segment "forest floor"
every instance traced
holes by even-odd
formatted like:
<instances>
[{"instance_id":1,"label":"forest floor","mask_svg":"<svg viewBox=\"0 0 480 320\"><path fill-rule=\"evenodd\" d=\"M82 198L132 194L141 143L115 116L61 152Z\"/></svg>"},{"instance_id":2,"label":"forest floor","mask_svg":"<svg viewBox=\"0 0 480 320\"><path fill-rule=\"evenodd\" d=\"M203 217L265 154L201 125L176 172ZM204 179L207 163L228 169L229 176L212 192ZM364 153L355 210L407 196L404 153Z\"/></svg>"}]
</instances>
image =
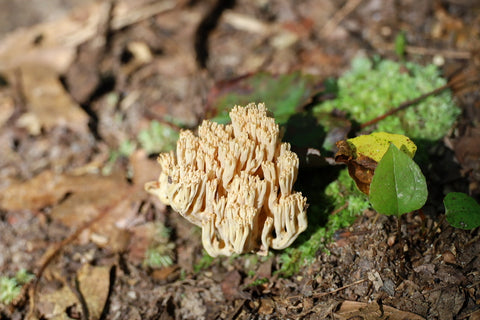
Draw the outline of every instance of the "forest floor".
<instances>
[{"instance_id":1,"label":"forest floor","mask_svg":"<svg viewBox=\"0 0 480 320\"><path fill-rule=\"evenodd\" d=\"M394 217L378 216L371 208L364 211L350 228L336 232L332 242L316 252L315 259L288 276L281 275L280 251L261 257L249 254L232 257L209 258L202 249L201 230L144 191L144 183L157 179L160 171L155 154L139 146L139 135L155 120L175 132L182 128L194 129L206 118L216 113L214 101L220 91L237 79L262 72L278 75L299 71L314 76L319 86L329 77L339 77L358 54L399 60L394 43L401 31L405 33L405 59L421 64L437 63L447 78L459 70L480 70L480 4L474 0L415 1L371 0L285 0L189 1L183 0L53 1L47 9L44 1L32 1L28 8L16 1L0 1L0 146L0 277L11 279L22 269L28 273L16 283L26 282L11 303L0 303L0 319L480 319L480 229L462 230L451 227L444 219L443 195L451 191L463 191L480 200L480 87L477 81L452 93L462 113L454 127L429 151L431 164L424 173L431 193L423 210L404 215L400 234ZM301 169L299 175L328 176L329 167ZM314 93L296 107L300 111L314 98Z\"/></svg>"}]
</instances>

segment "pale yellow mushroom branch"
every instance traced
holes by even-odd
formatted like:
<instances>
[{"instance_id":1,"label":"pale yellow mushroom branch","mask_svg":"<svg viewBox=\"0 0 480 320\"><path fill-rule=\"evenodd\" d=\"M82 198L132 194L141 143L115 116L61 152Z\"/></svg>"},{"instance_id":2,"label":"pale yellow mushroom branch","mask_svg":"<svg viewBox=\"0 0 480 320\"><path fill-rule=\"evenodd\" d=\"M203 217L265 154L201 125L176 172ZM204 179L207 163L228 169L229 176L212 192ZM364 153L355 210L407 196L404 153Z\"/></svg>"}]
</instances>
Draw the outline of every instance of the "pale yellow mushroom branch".
<instances>
[{"instance_id":1,"label":"pale yellow mushroom branch","mask_svg":"<svg viewBox=\"0 0 480 320\"><path fill-rule=\"evenodd\" d=\"M210 256L227 255L254 252L263 255L268 253L269 248L282 249L288 247L307 226L306 210L307 206L306 199L301 193L292 190L297 177L299 161L298 156L290 150L290 144L281 142L279 127L268 113L264 104L256 105L252 103L245 107L235 106L230 113L232 124L224 125L205 120L198 129L198 137L190 130L182 131L177 143L176 156L173 152L160 154L158 158L162 171L157 181L146 183L145 189L178 212L189 221L201 227L203 245Z\"/></svg>"}]
</instances>

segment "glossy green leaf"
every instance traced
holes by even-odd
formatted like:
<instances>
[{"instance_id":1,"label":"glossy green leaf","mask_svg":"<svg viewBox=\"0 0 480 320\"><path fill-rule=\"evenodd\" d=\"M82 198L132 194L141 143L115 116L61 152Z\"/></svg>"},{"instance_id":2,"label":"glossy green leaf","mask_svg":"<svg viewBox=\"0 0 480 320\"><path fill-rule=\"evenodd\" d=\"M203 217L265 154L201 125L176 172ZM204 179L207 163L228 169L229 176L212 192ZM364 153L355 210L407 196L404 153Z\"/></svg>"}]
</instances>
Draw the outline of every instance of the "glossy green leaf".
<instances>
[{"instance_id":1,"label":"glossy green leaf","mask_svg":"<svg viewBox=\"0 0 480 320\"><path fill-rule=\"evenodd\" d=\"M450 192L444 199L445 212L448 223L454 227L467 230L476 228L476 227L480 226L480 205L471 197L464 193L454 192Z\"/></svg>"},{"instance_id":2,"label":"glossy green leaf","mask_svg":"<svg viewBox=\"0 0 480 320\"><path fill-rule=\"evenodd\" d=\"M391 143L387 151L376 167L370 188L370 201L373 207L377 212L388 215L394 215L399 216L403 214L420 208L425 204L428 193L425 178L417 164L407 155L399 150L394 144Z\"/></svg>"}]
</instances>

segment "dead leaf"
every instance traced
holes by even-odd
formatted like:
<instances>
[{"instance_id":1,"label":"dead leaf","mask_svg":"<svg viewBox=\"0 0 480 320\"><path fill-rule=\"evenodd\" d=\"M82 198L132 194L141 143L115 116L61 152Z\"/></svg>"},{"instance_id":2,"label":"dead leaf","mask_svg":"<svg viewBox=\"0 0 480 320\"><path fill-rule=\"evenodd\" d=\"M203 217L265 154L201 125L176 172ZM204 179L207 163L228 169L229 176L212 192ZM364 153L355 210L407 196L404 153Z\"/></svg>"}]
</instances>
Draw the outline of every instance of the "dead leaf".
<instances>
[{"instance_id":1,"label":"dead leaf","mask_svg":"<svg viewBox=\"0 0 480 320\"><path fill-rule=\"evenodd\" d=\"M175 266L170 266L159 269L154 270L152 274L152 278L159 281L172 281L177 278L180 274L179 270L180 270L178 265L173 265Z\"/></svg>"},{"instance_id":2,"label":"dead leaf","mask_svg":"<svg viewBox=\"0 0 480 320\"><path fill-rule=\"evenodd\" d=\"M368 135L362 135L346 140L341 140L336 143L338 150L335 156L335 161L341 163L347 164L350 176L354 179L360 191L368 195L370 186L377 164L382 158L389 148L390 144L394 144L397 148L412 158L416 151L417 147L408 137L398 134L392 134L384 132L375 132Z\"/></svg>"},{"instance_id":3,"label":"dead leaf","mask_svg":"<svg viewBox=\"0 0 480 320\"><path fill-rule=\"evenodd\" d=\"M107 266L92 266L85 263L77 273L77 278L79 285L79 289L83 297L88 308L90 319L99 319L107 301L110 285L110 273L111 267Z\"/></svg>"},{"instance_id":4,"label":"dead leaf","mask_svg":"<svg viewBox=\"0 0 480 320\"><path fill-rule=\"evenodd\" d=\"M413 313L404 311L388 306L381 306L376 303L367 303L352 301L344 301L341 305L339 310L334 314L336 319L343 320L352 319L356 319L357 316L359 320L360 319L371 320L377 319L400 320L423 320L424 318Z\"/></svg>"},{"instance_id":5,"label":"dead leaf","mask_svg":"<svg viewBox=\"0 0 480 320\"><path fill-rule=\"evenodd\" d=\"M134 186L139 189L144 190L144 184L155 179L160 175L161 169L157 162L148 158L148 156L144 150L137 150L128 158L132 167L134 173L133 182Z\"/></svg>"},{"instance_id":6,"label":"dead leaf","mask_svg":"<svg viewBox=\"0 0 480 320\"><path fill-rule=\"evenodd\" d=\"M442 320L452 319L456 318L458 314L463 307L465 303L465 293L462 289L457 286L449 286L438 290L433 290L427 293L427 300L430 305L429 312L429 316L437 319Z\"/></svg>"},{"instance_id":7,"label":"dead leaf","mask_svg":"<svg viewBox=\"0 0 480 320\"><path fill-rule=\"evenodd\" d=\"M347 141L343 140L336 143L338 150L335 156L335 161L338 163L345 163L348 168L349 174L355 182L360 191L368 195L369 193L369 189L377 163L376 161L372 159L365 156L361 156L357 157L351 148Z\"/></svg>"},{"instance_id":8,"label":"dead leaf","mask_svg":"<svg viewBox=\"0 0 480 320\"><path fill-rule=\"evenodd\" d=\"M59 80L59 75L52 69L44 66L34 65L23 65L21 68L21 74L22 84L28 110L22 117L28 117L33 118L26 123L33 123L35 126L28 126L29 132L33 135L39 134L38 129L38 125L48 131L56 126L67 127L77 132L84 133L89 133L88 124L89 118L85 111L75 102L65 90ZM26 121L20 118L18 122L20 125Z\"/></svg>"},{"instance_id":9,"label":"dead leaf","mask_svg":"<svg viewBox=\"0 0 480 320\"><path fill-rule=\"evenodd\" d=\"M25 182L18 182L2 190L0 197L0 207L8 211L25 210L35 211L58 202L69 191L67 184L65 184L65 177L61 175L57 175L50 171L44 171L32 179Z\"/></svg>"},{"instance_id":10,"label":"dead leaf","mask_svg":"<svg viewBox=\"0 0 480 320\"><path fill-rule=\"evenodd\" d=\"M63 19L53 21L36 25L29 28L23 28L11 33L0 42L0 70L11 70L26 64L34 64L48 66L59 73L64 73L74 60L77 46L91 39L97 34L98 26L101 21L102 8L103 2L96 2L78 8ZM135 1L118 1L112 14L111 29L117 30L129 25L167 11L175 7L176 1L144 1L140 4Z\"/></svg>"},{"instance_id":11,"label":"dead leaf","mask_svg":"<svg viewBox=\"0 0 480 320\"><path fill-rule=\"evenodd\" d=\"M74 309L80 312L82 311L81 304L77 297L68 286L64 285L63 287L53 292L49 293L40 293L38 297L38 302L37 306L39 311L44 319L59 320L72 320L68 315L67 309L68 310Z\"/></svg>"},{"instance_id":12,"label":"dead leaf","mask_svg":"<svg viewBox=\"0 0 480 320\"><path fill-rule=\"evenodd\" d=\"M223 293L226 300L233 300L239 297L240 295L240 289L239 287L242 280L242 278L240 274L237 270L234 270L228 273L227 273L224 279L221 283L221 289Z\"/></svg>"},{"instance_id":13,"label":"dead leaf","mask_svg":"<svg viewBox=\"0 0 480 320\"><path fill-rule=\"evenodd\" d=\"M265 298L260 300L260 306L258 310L258 313L261 315L271 315L275 310L275 304L273 300L269 298Z\"/></svg>"}]
</instances>

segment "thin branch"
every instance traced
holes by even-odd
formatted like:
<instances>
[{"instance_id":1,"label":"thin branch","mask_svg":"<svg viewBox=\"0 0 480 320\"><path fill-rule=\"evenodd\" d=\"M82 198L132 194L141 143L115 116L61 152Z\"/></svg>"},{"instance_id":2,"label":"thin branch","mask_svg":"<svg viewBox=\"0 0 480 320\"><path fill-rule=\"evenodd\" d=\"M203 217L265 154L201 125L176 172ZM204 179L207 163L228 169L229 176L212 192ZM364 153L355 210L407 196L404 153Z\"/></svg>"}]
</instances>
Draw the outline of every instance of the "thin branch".
<instances>
[{"instance_id":1,"label":"thin branch","mask_svg":"<svg viewBox=\"0 0 480 320\"><path fill-rule=\"evenodd\" d=\"M358 7L358 5L363 1L361 0L348 0L343 7L338 10L331 19L328 20L325 25L321 28L320 33L324 36L326 36L332 32L340 23L347 16Z\"/></svg>"},{"instance_id":2,"label":"thin branch","mask_svg":"<svg viewBox=\"0 0 480 320\"><path fill-rule=\"evenodd\" d=\"M35 319L35 312L36 298L35 300L38 284L44 273L49 264L57 257L64 248L78 238L82 232L92 227L96 223L108 215L115 206L116 205L110 205L101 209L97 216L87 222L77 229L69 236L63 240L59 243L47 249L43 256L38 270L35 275L35 279L28 289L29 305L29 310L26 319Z\"/></svg>"},{"instance_id":3,"label":"thin branch","mask_svg":"<svg viewBox=\"0 0 480 320\"><path fill-rule=\"evenodd\" d=\"M409 107L417 104L430 96L434 96L439 94L448 89L456 90L460 90L465 88L480 81L480 79L477 71L473 69L464 70L452 77L450 81L446 84L435 89L429 92L423 94L418 97L408 101L403 102L399 106L388 111L382 115L375 118L360 125L360 129L363 129L367 127L375 124L389 116L394 114Z\"/></svg>"},{"instance_id":4,"label":"thin branch","mask_svg":"<svg viewBox=\"0 0 480 320\"><path fill-rule=\"evenodd\" d=\"M364 278L347 285L346 285L328 292L314 292L311 297L317 298L326 296L331 294L336 293L343 290L353 286L356 285L360 284L366 281L368 279ZM296 296L291 296L287 298L289 299L301 298L304 296L302 295L294 295Z\"/></svg>"}]
</instances>

